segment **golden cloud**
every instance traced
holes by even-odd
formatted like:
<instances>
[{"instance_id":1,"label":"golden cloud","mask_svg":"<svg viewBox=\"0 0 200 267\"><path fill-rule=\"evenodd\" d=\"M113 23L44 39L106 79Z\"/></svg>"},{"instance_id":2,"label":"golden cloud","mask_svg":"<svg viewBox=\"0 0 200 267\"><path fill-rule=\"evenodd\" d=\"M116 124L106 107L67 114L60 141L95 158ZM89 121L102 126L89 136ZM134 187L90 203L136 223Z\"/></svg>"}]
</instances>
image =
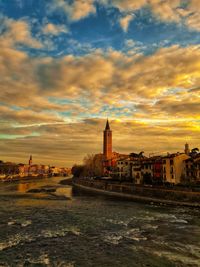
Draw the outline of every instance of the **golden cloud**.
<instances>
[{"instance_id":1,"label":"golden cloud","mask_svg":"<svg viewBox=\"0 0 200 267\"><path fill-rule=\"evenodd\" d=\"M120 19L120 24L124 31L127 32L129 25L131 21L134 17L133 15L127 15L123 17Z\"/></svg>"},{"instance_id":2,"label":"golden cloud","mask_svg":"<svg viewBox=\"0 0 200 267\"><path fill-rule=\"evenodd\" d=\"M122 53L110 50L105 54L98 51L82 57L68 56L60 59L46 58L29 58L25 53L9 48L4 48L0 51L1 57L1 61L0 68L2 76L0 83L2 89L0 93L1 99L4 103L28 107L36 110L53 109L59 111L66 110L70 111L69 106L50 103L48 99L50 97L66 98L77 100L84 98L90 102L90 109L97 112L101 109L102 105L107 105L115 107L123 106L127 109L126 102L138 104L148 101L160 100L163 95L170 94L175 95L180 103L186 101L193 96L192 101L199 102L198 93L190 89L200 87L199 61L200 63L200 49L197 45L186 48L175 46L167 48L162 48L152 55L147 57L140 55L128 56ZM77 104L71 105L73 111L77 112L79 109ZM121 100L125 101L123 105L119 104ZM87 108L80 105L82 110Z\"/></svg>"},{"instance_id":3,"label":"golden cloud","mask_svg":"<svg viewBox=\"0 0 200 267\"><path fill-rule=\"evenodd\" d=\"M199 31L200 29L200 4L199 0L191 0L186 3L187 5L183 8L182 3L183 5L183 0L164 0L166 1L160 0L122 0L120 1L116 0L112 0L112 5L120 9L121 12L128 12L132 11L133 12L141 8L146 7L148 6L152 11L155 16L156 17L161 20L168 22L174 22L182 24L184 24L190 28Z\"/></svg>"},{"instance_id":4,"label":"golden cloud","mask_svg":"<svg viewBox=\"0 0 200 267\"><path fill-rule=\"evenodd\" d=\"M30 28L29 24L25 21L21 20L14 20L9 18L9 19L5 17L4 19L3 17L3 24L5 28L5 33L0 36L0 39L1 47L12 47L19 44L24 45L35 48L42 48L43 46L38 40L32 37Z\"/></svg>"},{"instance_id":5,"label":"golden cloud","mask_svg":"<svg viewBox=\"0 0 200 267\"><path fill-rule=\"evenodd\" d=\"M67 33L68 31L67 27L64 25L56 25L51 23L47 23L43 28L42 32L45 34L59 35L61 33Z\"/></svg>"},{"instance_id":6,"label":"golden cloud","mask_svg":"<svg viewBox=\"0 0 200 267\"><path fill-rule=\"evenodd\" d=\"M113 119L111 123L114 134L114 150L126 153L143 150L148 153L156 150L181 151L185 141L189 141L194 146L199 146L199 112L200 102L199 98L200 78L199 68L200 56L200 46L192 46L184 48L177 46L159 49L153 55L145 56L137 53L131 56L110 49L105 53L99 50L81 57L67 56L57 59L49 57L39 58L32 58L24 52L16 50L11 42L9 47L2 45L0 52L0 97L3 104L0 109L2 121L0 131L4 138L0 143L0 148L2 152L2 159L10 157L18 161L20 157L25 161L25 155L33 154L45 163L57 162L72 164L77 160L81 161L85 153L96 153L101 151L102 143L102 131L105 125L103 118L109 116ZM27 135L14 140L6 139L6 135ZM73 123L69 123L68 117L60 113L61 111L73 113L70 119ZM92 113L100 119L83 120L81 116L90 117ZM31 132L37 132L39 136L31 136ZM5 41L5 36L0 38L0 44ZM58 104L62 100L69 100L64 104ZM51 98L57 99L55 103L51 101ZM17 123L21 128L15 129Z\"/></svg>"},{"instance_id":7,"label":"golden cloud","mask_svg":"<svg viewBox=\"0 0 200 267\"><path fill-rule=\"evenodd\" d=\"M74 1L70 4L67 2L63 0L54 0L53 3L53 4L49 5L50 10L53 11L57 9L61 9L69 16L70 20L75 21L76 21L88 16L88 15L92 13L96 13L96 9L94 3L96 1L92 0L76 0Z\"/></svg>"},{"instance_id":8,"label":"golden cloud","mask_svg":"<svg viewBox=\"0 0 200 267\"><path fill-rule=\"evenodd\" d=\"M131 19L130 14L132 11L132 16L135 11L140 9L144 7L149 7L155 17L163 21L184 24L190 28L199 31L200 29L200 19L199 21L200 13L200 4L199 0L189 0L183 8L183 1L181 0L144 0L110 0L112 1L104 0L98 0L100 1L92 0L75 0L70 4L62 0L54 0L53 5L49 6L50 10L54 10L58 8L62 9L67 14L71 21L76 21L86 17L93 13L96 13L95 3L100 3L106 6L111 6L119 9L124 16L120 21L122 28L126 31L128 27L129 23Z\"/></svg>"}]
</instances>

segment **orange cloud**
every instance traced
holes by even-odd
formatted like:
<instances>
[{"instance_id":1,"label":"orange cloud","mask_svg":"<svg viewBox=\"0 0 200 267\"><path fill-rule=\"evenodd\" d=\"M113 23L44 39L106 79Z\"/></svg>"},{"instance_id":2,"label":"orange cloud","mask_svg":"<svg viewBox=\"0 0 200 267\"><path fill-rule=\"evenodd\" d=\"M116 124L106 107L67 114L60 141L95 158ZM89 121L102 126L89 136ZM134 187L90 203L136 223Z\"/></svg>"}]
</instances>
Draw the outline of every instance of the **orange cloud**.
<instances>
[{"instance_id":1,"label":"orange cloud","mask_svg":"<svg viewBox=\"0 0 200 267\"><path fill-rule=\"evenodd\" d=\"M26 45L35 48L42 48L43 46L39 41L35 39L31 36L31 32L30 27L28 23L22 20L16 20L5 18L4 18L3 22L5 29L5 33L0 36L0 42L1 46L8 47L12 47L18 44Z\"/></svg>"},{"instance_id":2,"label":"orange cloud","mask_svg":"<svg viewBox=\"0 0 200 267\"><path fill-rule=\"evenodd\" d=\"M0 131L4 139L0 141L0 148L2 152L2 159L11 158L17 161L26 159L26 155L32 153L45 163L71 164L82 159L84 154L101 152L102 146L102 131L105 123L104 118L110 115L112 128L114 132L114 149L121 152L129 153L133 150L151 152L155 150L181 151L184 143L189 139L193 146L199 146L199 124L200 104L199 96L200 80L199 68L200 56L200 49L198 45L184 48L177 46L159 49L153 54L147 57L141 54L127 55L117 51L109 50L105 53L99 50L81 57L67 56L57 59L49 57L39 58L31 58L25 52L19 51L12 44L7 47L3 45L0 51L0 70L1 74L0 85L0 96L2 105L0 109L2 121ZM6 139L6 135L25 135L14 140ZM91 115L99 117L95 119L83 120L83 116L88 119ZM64 114L71 111L70 119ZM68 102L59 104L59 100L67 100ZM51 98L58 99L56 103L52 102ZM40 136L32 136L31 133L36 133Z\"/></svg>"},{"instance_id":3,"label":"orange cloud","mask_svg":"<svg viewBox=\"0 0 200 267\"><path fill-rule=\"evenodd\" d=\"M134 17L133 15L127 15L123 17L120 19L120 24L124 31L127 32L129 25L131 21Z\"/></svg>"},{"instance_id":4,"label":"orange cloud","mask_svg":"<svg viewBox=\"0 0 200 267\"><path fill-rule=\"evenodd\" d=\"M50 23L49 23L45 25L42 31L45 35L46 34L58 35L63 32L66 33L68 32L68 30L66 26L64 25L57 25Z\"/></svg>"},{"instance_id":5,"label":"orange cloud","mask_svg":"<svg viewBox=\"0 0 200 267\"><path fill-rule=\"evenodd\" d=\"M76 21L88 16L88 15L92 13L96 13L96 9L94 3L96 2L93 0L76 0L74 1L70 4L67 2L63 0L54 0L53 5L49 6L50 10L54 11L56 9L61 9L69 16L70 20L75 21Z\"/></svg>"},{"instance_id":6,"label":"orange cloud","mask_svg":"<svg viewBox=\"0 0 200 267\"><path fill-rule=\"evenodd\" d=\"M75 0L70 4L63 0L54 0L53 5L49 6L49 10L53 11L58 8L63 10L67 15L71 21L76 21L84 18L90 15L96 13L96 8L95 4L98 3L102 4L106 6L111 6L119 9L123 17L120 21L122 28L126 31L128 27L129 23L131 19L130 14L144 7L149 7L155 17L163 21L168 22L173 22L185 25L190 28L199 31L200 29L200 13L199 0L191 0L186 3L187 4L183 9L182 5L183 1L181 0L144 0L107 0Z\"/></svg>"}]
</instances>

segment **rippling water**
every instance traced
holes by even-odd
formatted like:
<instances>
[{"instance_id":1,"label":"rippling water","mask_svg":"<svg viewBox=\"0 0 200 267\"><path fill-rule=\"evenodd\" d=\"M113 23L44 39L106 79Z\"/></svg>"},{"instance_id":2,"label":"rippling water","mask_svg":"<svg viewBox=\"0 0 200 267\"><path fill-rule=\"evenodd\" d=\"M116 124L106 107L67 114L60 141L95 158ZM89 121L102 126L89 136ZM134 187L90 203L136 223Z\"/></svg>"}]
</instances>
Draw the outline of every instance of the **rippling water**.
<instances>
[{"instance_id":1,"label":"rippling water","mask_svg":"<svg viewBox=\"0 0 200 267\"><path fill-rule=\"evenodd\" d=\"M21 182L13 184L0 184L0 266L62 266L71 267L75 266L96 267L113 266L117 267L146 266L189 266L193 267L200 266L200 211L196 209L182 208L176 208L142 204L98 196L81 194L77 192L73 192L70 186L59 185L59 180L64 178L53 178L44 180ZM55 193L28 193L29 189L52 188L56 189Z\"/></svg>"}]
</instances>

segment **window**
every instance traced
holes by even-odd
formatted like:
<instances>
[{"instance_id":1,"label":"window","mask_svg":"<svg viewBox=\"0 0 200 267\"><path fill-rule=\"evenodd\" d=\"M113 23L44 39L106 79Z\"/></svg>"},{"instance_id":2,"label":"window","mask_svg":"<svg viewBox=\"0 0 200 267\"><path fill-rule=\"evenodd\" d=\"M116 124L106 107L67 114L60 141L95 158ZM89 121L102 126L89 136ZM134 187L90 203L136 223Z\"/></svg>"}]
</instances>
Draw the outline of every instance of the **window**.
<instances>
[{"instance_id":1,"label":"window","mask_svg":"<svg viewBox=\"0 0 200 267\"><path fill-rule=\"evenodd\" d=\"M173 159L170 159L170 165L173 165Z\"/></svg>"},{"instance_id":2,"label":"window","mask_svg":"<svg viewBox=\"0 0 200 267\"><path fill-rule=\"evenodd\" d=\"M174 175L172 173L172 179L174 179Z\"/></svg>"}]
</instances>

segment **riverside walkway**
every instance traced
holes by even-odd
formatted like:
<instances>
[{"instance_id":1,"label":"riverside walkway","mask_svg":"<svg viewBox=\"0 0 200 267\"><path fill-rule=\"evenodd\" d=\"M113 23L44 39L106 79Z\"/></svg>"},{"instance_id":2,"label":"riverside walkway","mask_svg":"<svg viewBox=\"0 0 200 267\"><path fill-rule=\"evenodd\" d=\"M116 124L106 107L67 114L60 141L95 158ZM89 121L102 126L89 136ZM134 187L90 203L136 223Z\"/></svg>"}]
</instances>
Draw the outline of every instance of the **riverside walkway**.
<instances>
[{"instance_id":1,"label":"riverside walkway","mask_svg":"<svg viewBox=\"0 0 200 267\"><path fill-rule=\"evenodd\" d=\"M196 207L200 208L200 192L195 192L187 190L176 190L165 188L158 187L154 188L155 187L149 187L126 184L113 183L109 181L101 181L103 180L98 181L83 179L79 179L75 178L73 181L73 185L78 188L88 191L102 194L107 195L119 197L126 199L142 202L152 203L156 203L168 205L172 205L176 206L179 205L192 207Z\"/></svg>"}]
</instances>

